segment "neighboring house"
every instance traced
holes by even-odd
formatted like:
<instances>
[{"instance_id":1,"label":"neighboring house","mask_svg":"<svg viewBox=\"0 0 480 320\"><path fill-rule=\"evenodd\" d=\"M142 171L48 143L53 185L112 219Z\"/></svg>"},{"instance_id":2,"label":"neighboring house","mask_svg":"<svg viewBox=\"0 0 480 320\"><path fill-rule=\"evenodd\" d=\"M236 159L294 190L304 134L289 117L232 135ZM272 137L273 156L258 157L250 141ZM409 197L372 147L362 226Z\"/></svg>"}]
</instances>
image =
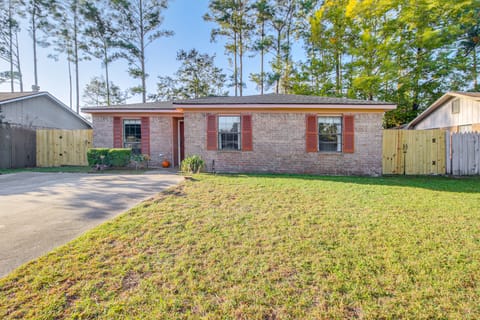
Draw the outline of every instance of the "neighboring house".
<instances>
[{"instance_id":1,"label":"neighboring house","mask_svg":"<svg viewBox=\"0 0 480 320\"><path fill-rule=\"evenodd\" d=\"M165 157L177 166L185 155L199 155L206 161L207 171L226 172L253 172L375 175L381 174L382 158L382 122L384 112L396 108L393 104L379 102L310 96L268 94L260 96L228 97L216 97L169 102L159 102L106 107L84 108L83 112L92 114L95 147L130 147L136 152L150 155L154 163L159 164Z\"/></svg>"},{"instance_id":2,"label":"neighboring house","mask_svg":"<svg viewBox=\"0 0 480 320\"><path fill-rule=\"evenodd\" d=\"M408 129L424 130L427 129L445 129L453 133L460 132L480 132L480 93L476 92L449 92L436 101L412 121L408 124Z\"/></svg>"},{"instance_id":3,"label":"neighboring house","mask_svg":"<svg viewBox=\"0 0 480 320\"><path fill-rule=\"evenodd\" d=\"M91 129L90 123L76 113L56 98L47 92L17 92L15 93L0 93L0 122L31 129L47 128L64 129Z\"/></svg>"}]
</instances>

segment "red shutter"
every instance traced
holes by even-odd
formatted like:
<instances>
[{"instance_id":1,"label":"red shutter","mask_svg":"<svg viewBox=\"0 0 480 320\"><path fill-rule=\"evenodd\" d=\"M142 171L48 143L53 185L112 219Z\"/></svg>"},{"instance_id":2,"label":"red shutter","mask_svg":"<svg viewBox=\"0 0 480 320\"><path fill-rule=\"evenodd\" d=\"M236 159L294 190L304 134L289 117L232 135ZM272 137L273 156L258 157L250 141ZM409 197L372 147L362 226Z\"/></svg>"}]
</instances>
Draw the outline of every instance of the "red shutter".
<instances>
[{"instance_id":1,"label":"red shutter","mask_svg":"<svg viewBox=\"0 0 480 320\"><path fill-rule=\"evenodd\" d=\"M150 118L148 117L142 117L141 120L141 150L142 154L145 154L150 155Z\"/></svg>"},{"instance_id":2,"label":"red shutter","mask_svg":"<svg viewBox=\"0 0 480 320\"><path fill-rule=\"evenodd\" d=\"M216 115L209 114L208 116L207 114L207 150L217 150L217 119Z\"/></svg>"},{"instance_id":3,"label":"red shutter","mask_svg":"<svg viewBox=\"0 0 480 320\"><path fill-rule=\"evenodd\" d=\"M354 153L354 115L344 115L343 118L343 152L346 153Z\"/></svg>"},{"instance_id":4,"label":"red shutter","mask_svg":"<svg viewBox=\"0 0 480 320\"><path fill-rule=\"evenodd\" d=\"M242 151L253 151L253 145L252 126L252 116L250 115L243 115L242 118Z\"/></svg>"},{"instance_id":5,"label":"red shutter","mask_svg":"<svg viewBox=\"0 0 480 320\"><path fill-rule=\"evenodd\" d=\"M307 115L306 118L306 151L309 152L317 152L318 150L318 129L317 116L315 115Z\"/></svg>"},{"instance_id":6,"label":"red shutter","mask_svg":"<svg viewBox=\"0 0 480 320\"><path fill-rule=\"evenodd\" d=\"M122 148L122 122L120 117L114 117L113 120L113 147L116 148Z\"/></svg>"}]
</instances>

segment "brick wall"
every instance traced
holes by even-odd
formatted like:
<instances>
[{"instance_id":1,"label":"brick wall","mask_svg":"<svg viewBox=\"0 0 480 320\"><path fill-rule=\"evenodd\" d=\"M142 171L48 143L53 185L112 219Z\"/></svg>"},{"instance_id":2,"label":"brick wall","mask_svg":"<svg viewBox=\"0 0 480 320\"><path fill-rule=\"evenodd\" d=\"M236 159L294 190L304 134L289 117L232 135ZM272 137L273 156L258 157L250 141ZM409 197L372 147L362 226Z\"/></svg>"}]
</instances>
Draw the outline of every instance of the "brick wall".
<instances>
[{"instance_id":1,"label":"brick wall","mask_svg":"<svg viewBox=\"0 0 480 320\"><path fill-rule=\"evenodd\" d=\"M166 116L162 117L158 116L156 117L150 117L150 148L151 154L150 154L152 161L155 165L160 166L164 158L167 158L173 164L173 138L172 117ZM159 157L159 154L163 154L163 157Z\"/></svg>"},{"instance_id":2,"label":"brick wall","mask_svg":"<svg viewBox=\"0 0 480 320\"><path fill-rule=\"evenodd\" d=\"M382 157L382 123L383 113L361 113L355 114L355 150L354 154L332 153L306 153L305 136L306 130L305 125L306 113L277 113L257 112L252 114L253 132L253 151L249 152L237 151L206 151L206 113L185 112L185 148L186 156L196 154L201 156L206 162L208 171L212 170L212 161L215 160L215 171L220 172L261 172L348 175L381 175Z\"/></svg>"},{"instance_id":3,"label":"brick wall","mask_svg":"<svg viewBox=\"0 0 480 320\"><path fill-rule=\"evenodd\" d=\"M93 146L96 148L113 148L113 117L109 116L104 116L92 115L93 133Z\"/></svg>"},{"instance_id":4,"label":"brick wall","mask_svg":"<svg viewBox=\"0 0 480 320\"><path fill-rule=\"evenodd\" d=\"M172 164L173 160L173 139L172 116L155 116L150 118L150 154L151 160L150 164L153 166L160 166L164 158L167 158ZM94 132L93 135L93 143L94 147L100 147L113 148L113 116L103 116L93 115L92 119ZM132 119L140 119L140 116L131 116L125 118ZM158 155L163 153L163 158Z\"/></svg>"}]
</instances>

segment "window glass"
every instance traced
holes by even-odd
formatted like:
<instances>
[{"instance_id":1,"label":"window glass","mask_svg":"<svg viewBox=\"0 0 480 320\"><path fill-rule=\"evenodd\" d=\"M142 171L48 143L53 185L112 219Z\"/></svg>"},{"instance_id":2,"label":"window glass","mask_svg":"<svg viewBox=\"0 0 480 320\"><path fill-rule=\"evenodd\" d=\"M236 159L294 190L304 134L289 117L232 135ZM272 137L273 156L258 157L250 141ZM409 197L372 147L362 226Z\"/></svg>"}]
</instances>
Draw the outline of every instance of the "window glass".
<instances>
[{"instance_id":1,"label":"window glass","mask_svg":"<svg viewBox=\"0 0 480 320\"><path fill-rule=\"evenodd\" d=\"M319 143L319 152L342 152L342 118L330 116L331 117L318 117Z\"/></svg>"},{"instance_id":2,"label":"window glass","mask_svg":"<svg viewBox=\"0 0 480 320\"><path fill-rule=\"evenodd\" d=\"M218 136L219 146L219 150L240 150L241 143L240 120L240 116L218 116L218 130L219 138Z\"/></svg>"},{"instance_id":3,"label":"window glass","mask_svg":"<svg viewBox=\"0 0 480 320\"><path fill-rule=\"evenodd\" d=\"M453 114L461 112L460 111L460 100L458 99L456 99L452 101L452 112Z\"/></svg>"},{"instance_id":4,"label":"window glass","mask_svg":"<svg viewBox=\"0 0 480 320\"><path fill-rule=\"evenodd\" d=\"M141 120L129 120L125 119L123 123L124 123L124 148L131 148L133 154L141 154Z\"/></svg>"}]
</instances>

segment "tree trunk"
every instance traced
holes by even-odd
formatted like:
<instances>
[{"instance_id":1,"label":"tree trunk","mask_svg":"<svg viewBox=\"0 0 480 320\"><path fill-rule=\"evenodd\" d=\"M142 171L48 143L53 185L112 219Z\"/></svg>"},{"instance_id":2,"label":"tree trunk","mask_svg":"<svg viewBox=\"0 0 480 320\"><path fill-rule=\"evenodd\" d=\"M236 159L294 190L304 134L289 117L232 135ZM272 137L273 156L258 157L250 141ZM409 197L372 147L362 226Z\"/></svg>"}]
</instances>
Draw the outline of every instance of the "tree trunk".
<instances>
[{"instance_id":1,"label":"tree trunk","mask_svg":"<svg viewBox=\"0 0 480 320\"><path fill-rule=\"evenodd\" d=\"M281 69L281 30L278 30L277 33L277 46L276 51L277 51L276 55L277 71L277 75L276 75L278 78L276 82L276 90L275 88L276 94L279 94L280 85Z\"/></svg>"},{"instance_id":2,"label":"tree trunk","mask_svg":"<svg viewBox=\"0 0 480 320\"><path fill-rule=\"evenodd\" d=\"M107 106L109 106L111 105L110 98L110 89L109 78L109 74L108 63L109 65L108 56L108 49L106 44L104 42L104 62L105 68L106 86L107 102Z\"/></svg>"},{"instance_id":3,"label":"tree trunk","mask_svg":"<svg viewBox=\"0 0 480 320\"><path fill-rule=\"evenodd\" d=\"M239 78L240 76L239 90L240 96L243 96L243 34L242 30L240 30L239 37Z\"/></svg>"},{"instance_id":4,"label":"tree trunk","mask_svg":"<svg viewBox=\"0 0 480 320\"><path fill-rule=\"evenodd\" d=\"M76 113L79 114L80 110L80 101L79 76L79 72L78 39L78 24L77 11L77 7L75 4L74 13L74 27L74 38L73 36L74 44L74 55L75 71L76 93Z\"/></svg>"},{"instance_id":5,"label":"tree trunk","mask_svg":"<svg viewBox=\"0 0 480 320\"><path fill-rule=\"evenodd\" d=\"M477 48L476 44L473 48L473 75L474 91L478 91L479 90L478 85L478 79L477 60Z\"/></svg>"},{"instance_id":6,"label":"tree trunk","mask_svg":"<svg viewBox=\"0 0 480 320\"><path fill-rule=\"evenodd\" d=\"M341 75L340 58L340 54L337 49L335 56L335 60L336 80L336 93L337 95L341 95L341 78L340 80Z\"/></svg>"},{"instance_id":7,"label":"tree trunk","mask_svg":"<svg viewBox=\"0 0 480 320\"><path fill-rule=\"evenodd\" d=\"M12 21L13 17L12 12L12 1L10 0L9 3L8 13L9 19L9 48L10 76L11 92L14 92L15 88L14 87L14 75L13 54L13 25Z\"/></svg>"},{"instance_id":8,"label":"tree trunk","mask_svg":"<svg viewBox=\"0 0 480 320\"><path fill-rule=\"evenodd\" d=\"M21 70L21 66L19 49L18 38L18 33L16 30L15 34L16 50L16 60L17 71L19 79L20 92L23 92L23 76Z\"/></svg>"},{"instance_id":9,"label":"tree trunk","mask_svg":"<svg viewBox=\"0 0 480 320\"><path fill-rule=\"evenodd\" d=\"M71 60L70 55L67 50L67 57L68 69L69 87L69 99L70 105L69 103L70 109L73 109L73 92L72 79L71 64Z\"/></svg>"},{"instance_id":10,"label":"tree trunk","mask_svg":"<svg viewBox=\"0 0 480 320\"><path fill-rule=\"evenodd\" d=\"M32 19L31 21L33 45L33 52L34 72L34 91L38 91L38 80L37 59L37 48L36 27L36 8L35 4L33 4L32 13Z\"/></svg>"},{"instance_id":11,"label":"tree trunk","mask_svg":"<svg viewBox=\"0 0 480 320\"><path fill-rule=\"evenodd\" d=\"M264 58L265 52L264 54L265 49L264 49L265 29L265 21L262 21L261 30L261 66L260 81L261 95L265 94L264 93Z\"/></svg>"},{"instance_id":12,"label":"tree trunk","mask_svg":"<svg viewBox=\"0 0 480 320\"><path fill-rule=\"evenodd\" d=\"M234 82L235 92L235 96L238 96L238 76L237 57L237 33L238 32L234 31Z\"/></svg>"},{"instance_id":13,"label":"tree trunk","mask_svg":"<svg viewBox=\"0 0 480 320\"><path fill-rule=\"evenodd\" d=\"M145 41L144 36L145 38L144 29L143 4L143 0L139 0L139 7L140 29L140 62L141 66L142 98L142 102L145 103L146 101L146 81L145 60Z\"/></svg>"}]
</instances>

